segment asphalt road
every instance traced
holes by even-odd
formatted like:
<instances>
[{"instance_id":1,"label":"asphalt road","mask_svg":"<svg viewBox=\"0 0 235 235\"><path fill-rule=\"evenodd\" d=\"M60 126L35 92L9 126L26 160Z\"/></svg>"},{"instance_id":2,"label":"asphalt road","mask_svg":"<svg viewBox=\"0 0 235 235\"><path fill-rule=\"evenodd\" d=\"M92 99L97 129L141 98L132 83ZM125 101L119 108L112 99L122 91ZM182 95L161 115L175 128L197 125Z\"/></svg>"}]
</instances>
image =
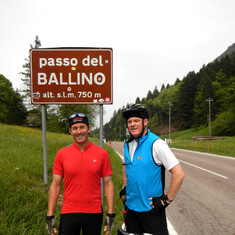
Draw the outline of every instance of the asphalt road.
<instances>
[{"instance_id":1,"label":"asphalt road","mask_svg":"<svg viewBox=\"0 0 235 235\"><path fill-rule=\"evenodd\" d=\"M178 235L215 235L219 234L226 235L235 235L235 158L214 155L176 149L171 149L180 162L185 172L186 176L179 192L171 205L167 209L167 217ZM112 147L121 155L123 155L123 143L117 142L112 142ZM170 183L170 173L166 171L166 192L168 186Z\"/></svg>"}]
</instances>

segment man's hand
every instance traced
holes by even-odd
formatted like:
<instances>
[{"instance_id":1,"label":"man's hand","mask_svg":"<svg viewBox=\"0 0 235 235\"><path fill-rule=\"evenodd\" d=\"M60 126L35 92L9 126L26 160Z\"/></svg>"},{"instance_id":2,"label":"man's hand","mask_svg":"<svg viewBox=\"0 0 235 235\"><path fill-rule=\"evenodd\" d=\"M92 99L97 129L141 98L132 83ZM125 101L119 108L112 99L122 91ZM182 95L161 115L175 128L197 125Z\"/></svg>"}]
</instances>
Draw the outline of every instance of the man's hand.
<instances>
[{"instance_id":1,"label":"man's hand","mask_svg":"<svg viewBox=\"0 0 235 235\"><path fill-rule=\"evenodd\" d=\"M109 234L109 232L110 234L114 226L114 220L115 214L110 214L108 213L105 220L104 225L104 231L106 232L105 235Z\"/></svg>"},{"instance_id":2,"label":"man's hand","mask_svg":"<svg viewBox=\"0 0 235 235\"><path fill-rule=\"evenodd\" d=\"M172 201L173 200L168 199L167 195L163 194L162 196L158 197L149 198L148 200L152 200L152 202L148 205L153 205L153 209L154 207L156 211L157 210L162 208L166 208Z\"/></svg>"},{"instance_id":3,"label":"man's hand","mask_svg":"<svg viewBox=\"0 0 235 235\"><path fill-rule=\"evenodd\" d=\"M54 218L54 216L46 216L46 228L48 232L48 234L53 235L56 233L57 233L57 226L56 222Z\"/></svg>"}]
</instances>

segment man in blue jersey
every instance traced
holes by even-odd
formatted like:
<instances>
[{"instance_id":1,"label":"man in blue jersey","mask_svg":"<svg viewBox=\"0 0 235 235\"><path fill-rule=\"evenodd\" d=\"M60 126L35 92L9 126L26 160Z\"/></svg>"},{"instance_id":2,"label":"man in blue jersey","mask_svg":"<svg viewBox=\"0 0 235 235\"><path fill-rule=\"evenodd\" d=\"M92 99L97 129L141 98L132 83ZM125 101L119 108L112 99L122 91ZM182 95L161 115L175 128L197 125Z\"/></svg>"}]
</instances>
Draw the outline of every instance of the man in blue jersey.
<instances>
[{"instance_id":1,"label":"man in blue jersey","mask_svg":"<svg viewBox=\"0 0 235 235\"><path fill-rule=\"evenodd\" d=\"M123 181L123 188L119 195L127 208L126 219L125 217L126 230L127 232L136 234L147 233L159 235L167 235L168 233L166 218L165 209L173 200L180 188L185 174L178 161L166 143L150 131L147 127L149 115L145 107L138 104L132 104L123 111L123 116L126 120L127 127L131 137L125 142L124 147ZM169 170L171 174L171 181L169 189L167 193L164 193L165 180L165 169Z\"/></svg>"}]
</instances>

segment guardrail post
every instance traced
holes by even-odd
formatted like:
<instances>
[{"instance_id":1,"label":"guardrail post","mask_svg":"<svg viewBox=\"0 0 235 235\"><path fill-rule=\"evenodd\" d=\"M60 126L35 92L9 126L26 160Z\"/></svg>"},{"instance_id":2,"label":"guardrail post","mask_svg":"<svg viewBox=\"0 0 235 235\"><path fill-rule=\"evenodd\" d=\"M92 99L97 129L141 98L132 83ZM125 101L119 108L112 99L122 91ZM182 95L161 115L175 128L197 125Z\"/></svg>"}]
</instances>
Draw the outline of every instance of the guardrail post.
<instances>
[{"instance_id":1,"label":"guardrail post","mask_svg":"<svg viewBox=\"0 0 235 235\"><path fill-rule=\"evenodd\" d=\"M209 144L210 140L207 140L207 152L209 152Z\"/></svg>"}]
</instances>

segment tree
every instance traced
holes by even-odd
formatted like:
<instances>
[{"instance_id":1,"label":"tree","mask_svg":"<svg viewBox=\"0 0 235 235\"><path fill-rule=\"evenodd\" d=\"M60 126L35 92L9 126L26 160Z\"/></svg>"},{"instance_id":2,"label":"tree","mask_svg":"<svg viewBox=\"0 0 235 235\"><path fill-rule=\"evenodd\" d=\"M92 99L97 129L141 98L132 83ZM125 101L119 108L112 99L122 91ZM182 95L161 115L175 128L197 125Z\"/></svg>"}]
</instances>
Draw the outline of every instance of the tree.
<instances>
[{"instance_id":1,"label":"tree","mask_svg":"<svg viewBox=\"0 0 235 235\"><path fill-rule=\"evenodd\" d=\"M158 88L157 90L157 86L155 86L153 93L153 98L154 98L158 97L159 93Z\"/></svg>"},{"instance_id":2,"label":"tree","mask_svg":"<svg viewBox=\"0 0 235 235\"><path fill-rule=\"evenodd\" d=\"M161 90L162 91L165 89L165 85L163 84L162 83Z\"/></svg>"},{"instance_id":3,"label":"tree","mask_svg":"<svg viewBox=\"0 0 235 235\"><path fill-rule=\"evenodd\" d=\"M31 77L30 72L30 57L29 57L25 59L26 63L21 67L23 67L25 71L24 72L20 72L21 75L23 75L23 78L20 79L24 82L25 88L23 91L25 94L25 98L29 98L30 96L30 75ZM41 45L41 43L38 36L37 35L34 41L35 44L34 45L30 44L30 48L32 49L36 49L40 47Z\"/></svg>"},{"instance_id":4,"label":"tree","mask_svg":"<svg viewBox=\"0 0 235 235\"><path fill-rule=\"evenodd\" d=\"M140 104L140 102L141 102L139 97L137 97L135 103L136 104Z\"/></svg>"},{"instance_id":5,"label":"tree","mask_svg":"<svg viewBox=\"0 0 235 235\"><path fill-rule=\"evenodd\" d=\"M208 119L208 102L206 102L206 99L211 98L215 97L214 96L213 88L211 80L212 80L210 76L205 72L201 72L200 76L201 75L202 76L199 84L198 87L197 93L195 95L193 111L193 118L192 118L194 127L195 126L199 126L204 124L207 123ZM212 112L211 118L213 119L214 117L215 112Z\"/></svg>"},{"instance_id":6,"label":"tree","mask_svg":"<svg viewBox=\"0 0 235 235\"><path fill-rule=\"evenodd\" d=\"M40 107L39 105L35 106L36 105L31 105L30 100L30 79L31 75L30 70L30 56L29 56L24 60L27 61L23 64L22 68L23 66L24 71L19 73L23 76L21 79L23 82L25 87L24 88L21 92L23 93L23 100L26 106L28 111L27 124L28 126L37 128L41 127L41 112ZM38 36L36 36L34 41L34 45L30 44L30 49L36 49L40 47L41 45L41 43Z\"/></svg>"},{"instance_id":7,"label":"tree","mask_svg":"<svg viewBox=\"0 0 235 235\"><path fill-rule=\"evenodd\" d=\"M179 96L179 92L181 84L181 83L176 84L178 85L173 85L171 86L167 89L165 89L161 92L160 93L157 98L153 99L152 104L151 115L152 113L152 119L157 113L157 118L158 124L157 122L158 128L156 129L152 129L154 130L156 134L159 127L160 126L164 126L168 125L169 117L169 108L168 101L172 102L175 104L172 108L172 124L177 123L179 126L178 119L178 114ZM150 104L147 104L147 107L150 107Z\"/></svg>"},{"instance_id":8,"label":"tree","mask_svg":"<svg viewBox=\"0 0 235 235\"><path fill-rule=\"evenodd\" d=\"M175 85L176 85L181 81L179 80L181 79L177 78L174 84Z\"/></svg>"},{"instance_id":9,"label":"tree","mask_svg":"<svg viewBox=\"0 0 235 235\"><path fill-rule=\"evenodd\" d=\"M149 90L147 95L146 100L148 100L154 97L153 96L153 95L151 91Z\"/></svg>"},{"instance_id":10,"label":"tree","mask_svg":"<svg viewBox=\"0 0 235 235\"><path fill-rule=\"evenodd\" d=\"M190 128L193 124L193 115L194 101L197 90L198 84L200 80L200 77L193 72L188 73L188 75L183 79L183 83L181 85L179 95L179 104L178 109L180 122L182 125L183 129L185 129Z\"/></svg>"},{"instance_id":11,"label":"tree","mask_svg":"<svg viewBox=\"0 0 235 235\"><path fill-rule=\"evenodd\" d=\"M14 91L12 84L9 80L2 75L0 73L0 111L1 109L0 116L0 122L2 123L16 125L21 125L25 124L26 120L27 112L25 107L23 103L23 100L21 96L18 91Z\"/></svg>"},{"instance_id":12,"label":"tree","mask_svg":"<svg viewBox=\"0 0 235 235\"><path fill-rule=\"evenodd\" d=\"M158 126L159 128L158 122L159 124L158 115L156 112L153 117L149 120L148 127L150 130L156 134L157 134Z\"/></svg>"}]
</instances>

